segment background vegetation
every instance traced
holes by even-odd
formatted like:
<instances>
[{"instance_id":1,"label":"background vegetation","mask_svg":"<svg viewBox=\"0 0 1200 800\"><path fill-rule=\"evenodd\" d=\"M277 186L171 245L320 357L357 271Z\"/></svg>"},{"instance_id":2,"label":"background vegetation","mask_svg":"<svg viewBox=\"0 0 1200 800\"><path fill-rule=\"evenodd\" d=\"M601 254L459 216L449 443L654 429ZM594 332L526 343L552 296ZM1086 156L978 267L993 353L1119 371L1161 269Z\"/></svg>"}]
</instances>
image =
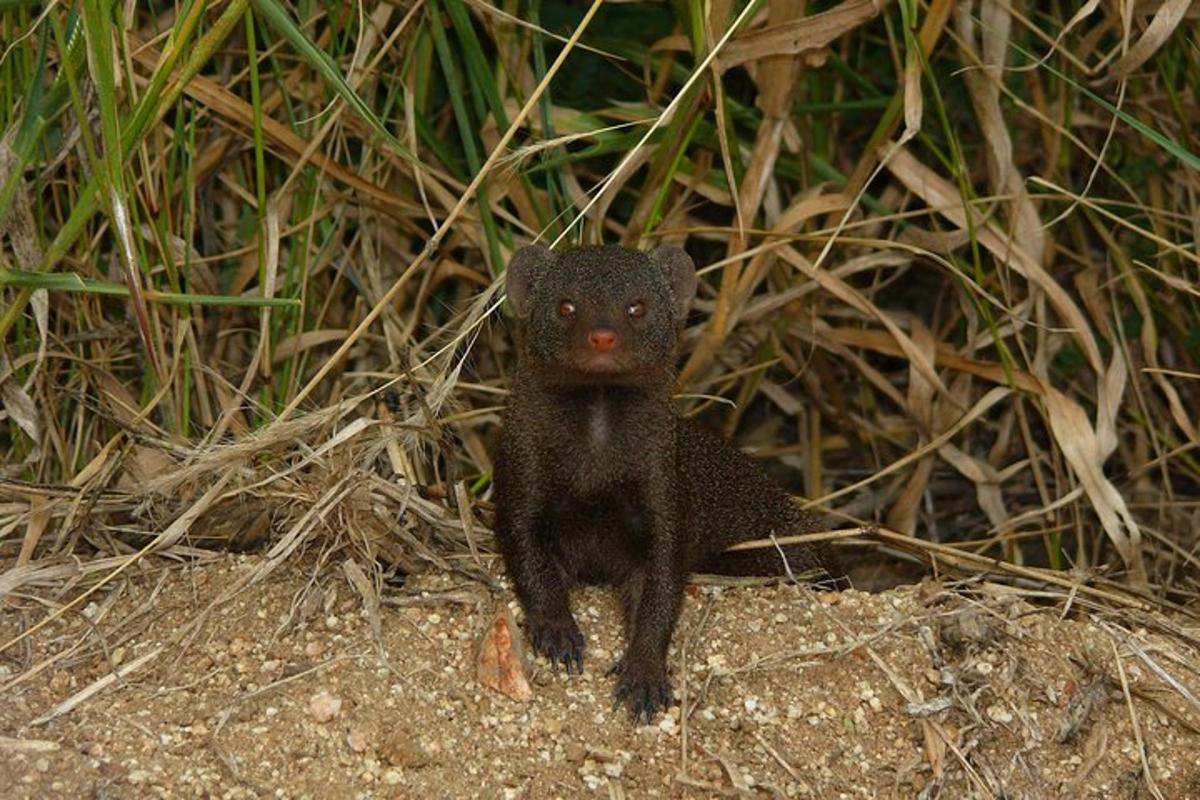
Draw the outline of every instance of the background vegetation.
<instances>
[{"instance_id":1,"label":"background vegetation","mask_svg":"<svg viewBox=\"0 0 1200 800\"><path fill-rule=\"evenodd\" d=\"M792 489L848 520L876 520L945 567L998 570L1027 581L1113 590L1185 602L1195 597L1200 524L1200 348L1197 11L1187 2L961 2L902 0L624 3L428 0L352 4L245 0L126 3L0 1L0 448L5 454L0 481L0 594L42 586L94 588L146 557L191 559L228 546L267 546L272 565L302 550L405 569L424 559L483 576L491 442L512 362L497 279L511 250L529 240L684 244L705 270L680 365L681 406L755 450Z\"/></svg>"}]
</instances>

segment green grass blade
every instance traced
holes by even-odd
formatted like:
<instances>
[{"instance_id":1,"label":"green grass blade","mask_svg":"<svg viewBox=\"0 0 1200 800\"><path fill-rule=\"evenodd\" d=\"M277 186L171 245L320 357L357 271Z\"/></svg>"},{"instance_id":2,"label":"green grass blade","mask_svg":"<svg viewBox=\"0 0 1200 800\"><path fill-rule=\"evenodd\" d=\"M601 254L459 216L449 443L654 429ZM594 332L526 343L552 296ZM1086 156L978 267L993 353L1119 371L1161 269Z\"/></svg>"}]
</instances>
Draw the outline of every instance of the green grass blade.
<instances>
[{"instance_id":1,"label":"green grass blade","mask_svg":"<svg viewBox=\"0 0 1200 800\"><path fill-rule=\"evenodd\" d=\"M445 6L461 45L461 51L471 79L470 88L479 105L485 106L495 119L497 127L501 130L509 128L509 121L502 99L497 90L497 82L485 55L466 6L463 0L445 0ZM522 174L519 178L526 188L539 220L544 224L546 216L528 178ZM494 249L493 258L499 259L499 251ZM476 110L481 120L484 115L483 110Z\"/></svg>"},{"instance_id":2,"label":"green grass blade","mask_svg":"<svg viewBox=\"0 0 1200 800\"><path fill-rule=\"evenodd\" d=\"M569 193L565 177L556 170L549 172L546 183L549 206L548 212L551 222L546 232L550 239L556 238L561 229L559 219L569 205ZM540 10L541 0L532 0L529 9L530 22L534 27L531 43L535 78L540 82L545 75L547 68L545 37L541 29ZM539 109L544 139L551 140L556 137L555 128L552 115L553 103L551 86L546 89L539 101ZM555 151L545 149L539 159L543 162L552 156ZM528 181L528 173L522 174Z\"/></svg>"},{"instance_id":3,"label":"green grass blade","mask_svg":"<svg viewBox=\"0 0 1200 800\"><path fill-rule=\"evenodd\" d=\"M24 114L14 140L12 156L14 163L0 191L0 219L5 217L13 198L44 129L50 101L42 87L47 64L50 27L43 25L39 37L39 46L36 61L37 66L26 97ZM72 66L68 57L66 64L60 66L60 75L71 72Z\"/></svg>"},{"instance_id":4,"label":"green grass blade","mask_svg":"<svg viewBox=\"0 0 1200 800\"><path fill-rule=\"evenodd\" d=\"M1037 56L1011 40L1008 45L1022 55L1076 90L1166 151L1185 165L1194 170L1200 170L1200 157L1179 143L1150 127L1138 119L1119 108L1055 68L1046 60L1039 60Z\"/></svg>"},{"instance_id":5,"label":"green grass blade","mask_svg":"<svg viewBox=\"0 0 1200 800\"><path fill-rule=\"evenodd\" d=\"M128 298L130 294L128 286L117 282L85 277L75 273L50 273L0 268L0 287L9 286L32 290L44 289L53 292L79 293ZM256 296L234 296L146 290L144 294L148 301L171 305L193 305L216 306L294 308L299 307L301 301L291 298L264 298Z\"/></svg>"},{"instance_id":6,"label":"green grass blade","mask_svg":"<svg viewBox=\"0 0 1200 800\"><path fill-rule=\"evenodd\" d=\"M251 0L254 7L269 25L286 39L304 59L369 127L399 155L406 160L416 163L417 159L387 128L384 124L347 82L332 59L308 38L285 9L273 0Z\"/></svg>"},{"instance_id":7,"label":"green grass blade","mask_svg":"<svg viewBox=\"0 0 1200 800\"><path fill-rule=\"evenodd\" d=\"M157 372L161 373L162 367L155 351L148 312L143 294L142 279L133 247L132 218L134 207L128 200L124 184L124 161L122 157L120 122L117 109L116 82L116 68L114 62L112 6L105 0L85 0L83 5L89 69L95 87L100 115L103 154L96 164L101 193L109 215L137 324L147 358Z\"/></svg>"},{"instance_id":8,"label":"green grass blade","mask_svg":"<svg viewBox=\"0 0 1200 800\"><path fill-rule=\"evenodd\" d=\"M464 90L454 55L446 36L436 4L428 6L435 46L449 91L449 96L463 146L471 173L478 173L483 165L476 139L476 130L464 100ZM500 262L496 223L488 199L486 179L478 188L480 217L488 243L492 271L498 271Z\"/></svg>"},{"instance_id":9,"label":"green grass blade","mask_svg":"<svg viewBox=\"0 0 1200 800\"><path fill-rule=\"evenodd\" d=\"M125 159L129 158L154 121L160 118L181 96L188 81L196 74L224 42L241 19L250 0L233 0L214 24L193 47L190 42L190 33L198 22L206 4L194 0L176 38L172 37L173 48L168 47L163 66L157 71L122 134L121 151ZM45 252L41 269L49 270L59 263L81 235L97 208L98 196L98 176L92 175L75 196L69 216ZM29 301L29 290L22 290L15 302L0 317L0 339L4 338ZM176 63L185 51L189 54L181 74L168 88L164 88L170 73L168 65ZM63 84L62 92L64 104L69 90ZM72 34L72 42L81 37Z\"/></svg>"}]
</instances>

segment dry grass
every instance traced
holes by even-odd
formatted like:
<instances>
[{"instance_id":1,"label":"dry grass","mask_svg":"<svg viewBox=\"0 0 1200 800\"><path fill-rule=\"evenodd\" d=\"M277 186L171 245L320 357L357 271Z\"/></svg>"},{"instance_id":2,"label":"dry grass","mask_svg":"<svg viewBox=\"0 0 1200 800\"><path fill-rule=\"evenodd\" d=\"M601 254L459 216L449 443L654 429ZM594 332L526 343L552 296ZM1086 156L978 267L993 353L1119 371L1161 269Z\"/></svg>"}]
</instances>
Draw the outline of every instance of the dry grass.
<instances>
[{"instance_id":1,"label":"dry grass","mask_svg":"<svg viewBox=\"0 0 1200 800\"><path fill-rule=\"evenodd\" d=\"M708 4L709 16L672 16L675 6L611 4L583 25L583 8L444 2L311 7L273 1L129 5L93 0L77 5L1 2L0 294L0 448L0 598L37 597L57 616L148 559L186 561L226 547L266 547L270 566L306 552L325 564L351 557L384 573L429 562L487 580L489 450L511 360L497 280L510 250L528 240L684 243L706 268L680 366L681 405L755 449L792 488L845 520L881 523L876 539L960 574L993 573L1031 591L1143 612L1196 600L1200 523L1200 316L1196 123L1200 76L1191 3L1088 3L1072 15L1000 2Z\"/></svg>"}]
</instances>

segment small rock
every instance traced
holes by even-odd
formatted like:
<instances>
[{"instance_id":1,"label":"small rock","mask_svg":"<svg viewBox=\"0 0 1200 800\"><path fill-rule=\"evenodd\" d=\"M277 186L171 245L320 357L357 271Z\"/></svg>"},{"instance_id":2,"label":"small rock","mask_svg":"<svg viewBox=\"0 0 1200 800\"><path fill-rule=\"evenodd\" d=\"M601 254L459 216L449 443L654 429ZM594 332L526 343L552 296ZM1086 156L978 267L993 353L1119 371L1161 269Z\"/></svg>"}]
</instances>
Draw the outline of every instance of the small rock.
<instances>
[{"instance_id":1,"label":"small rock","mask_svg":"<svg viewBox=\"0 0 1200 800\"><path fill-rule=\"evenodd\" d=\"M361 728L351 727L347 734L347 745L351 751L360 754L366 752L370 747L369 738Z\"/></svg>"},{"instance_id":2,"label":"small rock","mask_svg":"<svg viewBox=\"0 0 1200 800\"><path fill-rule=\"evenodd\" d=\"M151 774L145 770L138 769L128 773L126 779L130 784L139 785L151 782Z\"/></svg>"},{"instance_id":3,"label":"small rock","mask_svg":"<svg viewBox=\"0 0 1200 800\"><path fill-rule=\"evenodd\" d=\"M998 704L990 706L986 709L987 716L994 721L999 723L1006 724L1012 721L1013 717L1012 713L1008 711Z\"/></svg>"},{"instance_id":4,"label":"small rock","mask_svg":"<svg viewBox=\"0 0 1200 800\"><path fill-rule=\"evenodd\" d=\"M328 722L340 713L342 703L341 699L323 690L312 696L309 703L309 713L318 722Z\"/></svg>"},{"instance_id":5,"label":"small rock","mask_svg":"<svg viewBox=\"0 0 1200 800\"><path fill-rule=\"evenodd\" d=\"M404 732L396 732L387 738L379 748L378 755L383 762L391 766L412 769L417 769L433 763L433 759L420 742Z\"/></svg>"},{"instance_id":6,"label":"small rock","mask_svg":"<svg viewBox=\"0 0 1200 800\"><path fill-rule=\"evenodd\" d=\"M866 714L861 706L854 709L851 716L854 724L855 730L860 733L864 731L869 727L869 723L867 719Z\"/></svg>"},{"instance_id":7,"label":"small rock","mask_svg":"<svg viewBox=\"0 0 1200 800\"><path fill-rule=\"evenodd\" d=\"M962 610L942 623L939 632L942 642L953 648L987 645L999 637L1000 632L990 618L982 611L972 606Z\"/></svg>"},{"instance_id":8,"label":"small rock","mask_svg":"<svg viewBox=\"0 0 1200 800\"><path fill-rule=\"evenodd\" d=\"M69 673L63 670L58 670L53 675L49 683L51 691L55 694L59 694L65 692L71 685L71 677Z\"/></svg>"}]
</instances>

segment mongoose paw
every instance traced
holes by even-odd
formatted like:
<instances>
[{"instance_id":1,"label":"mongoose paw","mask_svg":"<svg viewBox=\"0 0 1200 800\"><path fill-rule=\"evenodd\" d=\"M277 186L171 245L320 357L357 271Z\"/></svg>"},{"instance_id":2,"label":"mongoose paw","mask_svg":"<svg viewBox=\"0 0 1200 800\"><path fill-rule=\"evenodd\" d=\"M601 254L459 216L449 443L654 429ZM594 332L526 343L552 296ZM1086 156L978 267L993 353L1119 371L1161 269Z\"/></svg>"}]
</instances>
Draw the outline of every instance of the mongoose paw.
<instances>
[{"instance_id":1,"label":"mongoose paw","mask_svg":"<svg viewBox=\"0 0 1200 800\"><path fill-rule=\"evenodd\" d=\"M556 673L560 666L565 667L568 674L582 674L584 639L573 618L568 615L564 621L542 622L529 621L529 638L536 653L544 655L548 660Z\"/></svg>"},{"instance_id":2,"label":"mongoose paw","mask_svg":"<svg viewBox=\"0 0 1200 800\"><path fill-rule=\"evenodd\" d=\"M672 703L672 689L666 674L665 664L648 668L630 660L625 656L612 667L609 674L615 674L618 679L613 709L623 704L628 705L635 724L649 724L658 713L667 709Z\"/></svg>"}]
</instances>

